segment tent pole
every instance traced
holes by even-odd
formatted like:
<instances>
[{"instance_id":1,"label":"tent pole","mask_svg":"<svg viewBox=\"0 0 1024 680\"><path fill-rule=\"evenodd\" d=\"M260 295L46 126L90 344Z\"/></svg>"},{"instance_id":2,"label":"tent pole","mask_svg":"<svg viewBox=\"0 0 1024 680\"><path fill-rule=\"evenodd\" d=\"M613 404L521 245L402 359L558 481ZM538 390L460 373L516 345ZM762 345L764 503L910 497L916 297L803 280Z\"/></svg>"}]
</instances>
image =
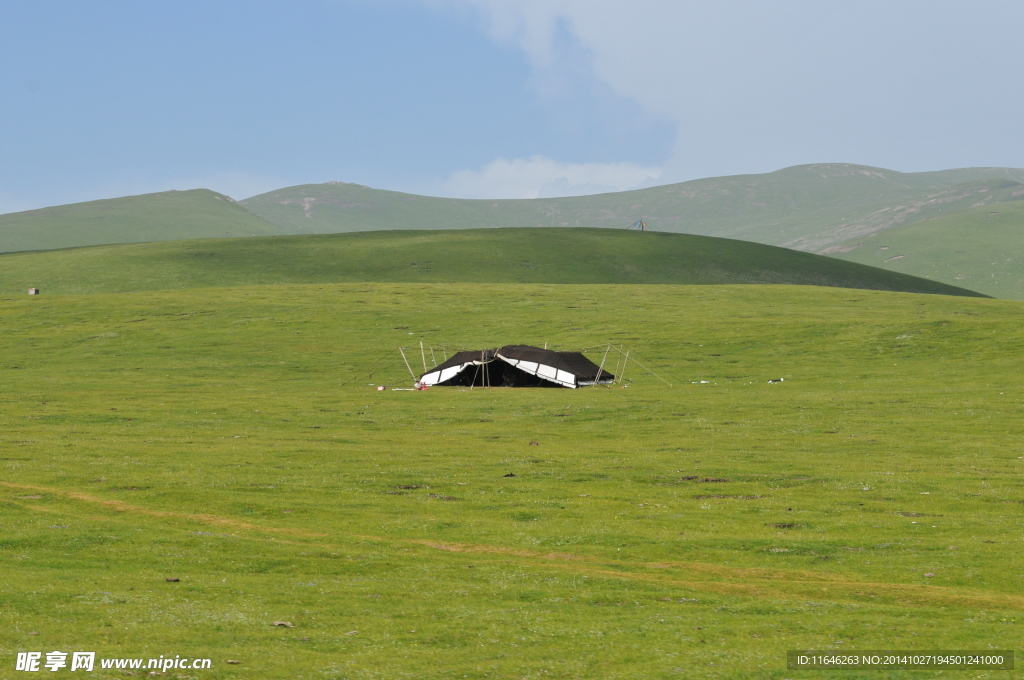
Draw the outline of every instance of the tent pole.
<instances>
[{"instance_id":1,"label":"tent pole","mask_svg":"<svg viewBox=\"0 0 1024 680\"><path fill-rule=\"evenodd\" d=\"M672 384L670 383L634 358L634 363L636 363L643 369L655 377L663 382L671 388Z\"/></svg>"},{"instance_id":2,"label":"tent pole","mask_svg":"<svg viewBox=\"0 0 1024 680\"><path fill-rule=\"evenodd\" d=\"M640 362L636 357L641 356L637 352L632 358L634 362L638 364L642 368L646 371L650 373L663 382L664 382L672 388L672 384L650 369L642 364ZM674 374L670 373L665 369L667 375L671 377L676 380L680 380L680 378Z\"/></svg>"},{"instance_id":3,"label":"tent pole","mask_svg":"<svg viewBox=\"0 0 1024 680\"><path fill-rule=\"evenodd\" d=\"M372 379L373 373L379 363L384 360L391 354L389 349L385 355L384 355L371 365L370 371L366 376ZM360 377L360 374L356 374L356 375L340 385L338 387L343 387L350 383L354 380Z\"/></svg>"},{"instance_id":4,"label":"tent pole","mask_svg":"<svg viewBox=\"0 0 1024 680\"><path fill-rule=\"evenodd\" d=\"M608 353L610 350L610 343L607 348L596 376L594 386L596 387L598 386L602 371L606 361Z\"/></svg>"},{"instance_id":5,"label":"tent pole","mask_svg":"<svg viewBox=\"0 0 1024 680\"><path fill-rule=\"evenodd\" d=\"M629 358L629 351L627 351L622 365L622 371L619 376L618 384L621 384L624 377L625 368Z\"/></svg>"},{"instance_id":6,"label":"tent pole","mask_svg":"<svg viewBox=\"0 0 1024 680\"><path fill-rule=\"evenodd\" d=\"M417 379L409 364L405 354L403 348L399 347L400 352L404 361L415 383Z\"/></svg>"},{"instance_id":7,"label":"tent pole","mask_svg":"<svg viewBox=\"0 0 1024 680\"><path fill-rule=\"evenodd\" d=\"M427 372L428 370L425 360L425 354L424 347L422 341L420 341L421 357L422 362L424 370L424 372Z\"/></svg>"},{"instance_id":8,"label":"tent pole","mask_svg":"<svg viewBox=\"0 0 1024 680\"><path fill-rule=\"evenodd\" d=\"M475 385L475 380L478 374L480 369L479 363L476 367L473 378L471 382L471 386L470 391L472 391Z\"/></svg>"},{"instance_id":9,"label":"tent pole","mask_svg":"<svg viewBox=\"0 0 1024 680\"><path fill-rule=\"evenodd\" d=\"M434 350L432 346L430 346L430 349L432 357L432 361L433 363L435 368L437 367L436 358L434 352Z\"/></svg>"}]
</instances>

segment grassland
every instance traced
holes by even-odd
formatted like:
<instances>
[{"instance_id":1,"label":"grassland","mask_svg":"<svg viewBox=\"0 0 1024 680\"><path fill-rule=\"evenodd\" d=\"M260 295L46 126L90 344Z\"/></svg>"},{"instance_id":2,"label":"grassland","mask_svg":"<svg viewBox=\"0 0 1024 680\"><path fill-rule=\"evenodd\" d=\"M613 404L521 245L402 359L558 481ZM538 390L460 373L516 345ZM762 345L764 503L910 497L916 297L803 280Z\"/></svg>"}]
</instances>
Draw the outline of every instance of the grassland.
<instances>
[{"instance_id":1,"label":"grassland","mask_svg":"<svg viewBox=\"0 0 1024 680\"><path fill-rule=\"evenodd\" d=\"M1016 201L975 207L946 216L886 231L866 239L856 239L844 245L832 256L966 287L995 297L1024 300L1024 202Z\"/></svg>"},{"instance_id":2,"label":"grassland","mask_svg":"<svg viewBox=\"0 0 1024 680\"><path fill-rule=\"evenodd\" d=\"M1024 168L973 168L922 173L907 173L851 164L816 164L787 168L771 173L703 179L633 191L581 197L523 200L464 200L414 195L337 182L283 188L236 203L225 196L204 190L164 193L91 202L0 216L0 252L62 248L94 244L278 234L311 234L390 230L433 230L540 227L581 227L623 229L643 216L656 231L725 237L819 253L849 240L978 205L988 205L1024 197Z\"/></svg>"},{"instance_id":3,"label":"grassland","mask_svg":"<svg viewBox=\"0 0 1024 680\"><path fill-rule=\"evenodd\" d=\"M174 191L94 201L0 215L0 252L40 250L111 243L166 241L191 238L232 237L278 234L280 230L251 213L228 197L205 189Z\"/></svg>"},{"instance_id":4,"label":"grassland","mask_svg":"<svg viewBox=\"0 0 1024 680\"><path fill-rule=\"evenodd\" d=\"M502 227L590 227L624 229L642 216L657 231L726 237L816 252L847 240L976 205L1011 200L1024 195L1024 170L1001 168L977 168L924 173L907 173L851 164L816 164L787 168L771 173L711 178L632 191L579 197L520 200L466 200L426 197L337 182L289 187L244 200L241 204L286 232L298 234L405 229L433 230Z\"/></svg>"},{"instance_id":5,"label":"grassland","mask_svg":"<svg viewBox=\"0 0 1024 680\"><path fill-rule=\"evenodd\" d=\"M795 286L576 286L459 284L316 284L0 298L0 561L0 656L11 670L14 651L95 650L103 657L182 655L214 658L213 669L180 678L811 678L822 673L785 671L786 649L1018 649L1022 626L1024 333L1020 302ZM404 371L394 348L423 341L435 348L529 342L574 350L619 342L674 384L671 388L629 364L629 387L587 389L376 391L370 383L398 384ZM828 678L911 678L920 672L832 672ZM1018 678L1020 672L992 671L969 677ZM125 677L97 669L92 678Z\"/></svg>"},{"instance_id":6,"label":"grassland","mask_svg":"<svg viewBox=\"0 0 1024 680\"><path fill-rule=\"evenodd\" d=\"M23 294L30 287L40 287L45 293L95 293L281 283L334 283L347 281L517 283L630 283L667 284L771 283L804 284L958 295L978 295L961 288L822 256L741 241L698 236L591 229L485 229L436 232L392 231L348 234L189 241L96 247L56 251L0 255L0 294Z\"/></svg>"}]
</instances>

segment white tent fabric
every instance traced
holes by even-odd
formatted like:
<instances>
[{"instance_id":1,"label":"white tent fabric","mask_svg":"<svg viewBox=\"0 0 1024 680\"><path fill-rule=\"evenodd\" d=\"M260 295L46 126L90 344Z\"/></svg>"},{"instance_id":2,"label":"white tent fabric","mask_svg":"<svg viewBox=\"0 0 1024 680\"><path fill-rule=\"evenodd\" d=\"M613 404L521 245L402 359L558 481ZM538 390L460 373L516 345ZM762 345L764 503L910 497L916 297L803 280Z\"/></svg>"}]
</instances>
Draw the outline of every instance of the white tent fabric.
<instances>
[{"instance_id":1,"label":"white tent fabric","mask_svg":"<svg viewBox=\"0 0 1024 680\"><path fill-rule=\"evenodd\" d=\"M577 377L573 374L544 364L507 358L498 353L497 358L525 372L573 389L577 388Z\"/></svg>"},{"instance_id":2,"label":"white tent fabric","mask_svg":"<svg viewBox=\"0 0 1024 680\"><path fill-rule=\"evenodd\" d=\"M489 362L477 360L467 362L457 365L448 367L424 374L419 381L422 385L432 386L446 381L454 377L469 366L482 365Z\"/></svg>"}]
</instances>

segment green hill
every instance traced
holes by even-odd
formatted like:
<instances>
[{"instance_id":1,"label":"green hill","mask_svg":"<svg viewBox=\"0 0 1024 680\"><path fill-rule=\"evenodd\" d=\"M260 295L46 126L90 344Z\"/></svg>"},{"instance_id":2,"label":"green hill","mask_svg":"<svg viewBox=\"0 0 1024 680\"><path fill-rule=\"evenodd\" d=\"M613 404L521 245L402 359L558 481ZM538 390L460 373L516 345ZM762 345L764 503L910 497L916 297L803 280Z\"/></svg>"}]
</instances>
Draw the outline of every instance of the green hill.
<instances>
[{"instance_id":1,"label":"green hill","mask_svg":"<svg viewBox=\"0 0 1024 680\"><path fill-rule=\"evenodd\" d=\"M66 205L0 215L0 252L38 250L113 243L164 241L222 236L249 236L281 233L279 229L252 214L229 197L204 189L186 191L172 191Z\"/></svg>"},{"instance_id":2,"label":"green hill","mask_svg":"<svg viewBox=\"0 0 1024 680\"><path fill-rule=\"evenodd\" d=\"M159 193L54 207L0 216L0 252L54 249L90 245L244 236L331 234L352 232L544 227L590 227L622 230L641 216L658 232L717 236L825 254L838 254L872 235L980 206L991 206L1024 199L1024 170L1004 168L973 168L924 173L904 173L850 164L816 164L788 168L771 173L704 179L634 191L567 198L526 200L464 200L413 195L336 182L285 188L238 202L209 190ZM936 270L958 253L945 253L934 238L916 261L920 266L909 272L937 278ZM975 276L971 271L939 279L954 284L957 276ZM987 277L985 290L1006 290L991 287L993 276ZM1004 282L1013 277L1012 271L998 277ZM938 259L925 263L924 252ZM999 240L991 240L991 247L1000 250Z\"/></svg>"},{"instance_id":3,"label":"green hill","mask_svg":"<svg viewBox=\"0 0 1024 680\"><path fill-rule=\"evenodd\" d=\"M889 230L864 239L856 239L838 247L831 253L834 257L966 287L1000 298L1024 299L1024 200L975 207L949 215Z\"/></svg>"},{"instance_id":4,"label":"green hill","mask_svg":"<svg viewBox=\"0 0 1024 680\"><path fill-rule=\"evenodd\" d=\"M980 168L923 173L904 173L850 164L819 164L792 167L770 173L705 179L626 192L566 198L518 200L464 200L419 196L336 182L281 189L244 200L241 204L289 234L328 233L398 229L451 229L505 227L597 227L623 229L642 216L657 231L720 236L811 251L817 251L840 242L981 203L996 202L1024 194L1024 169Z\"/></svg>"},{"instance_id":5,"label":"green hill","mask_svg":"<svg viewBox=\"0 0 1024 680\"><path fill-rule=\"evenodd\" d=\"M21 294L30 287L39 287L46 293L86 293L283 283L380 282L581 283L707 284L752 283L794 284L974 296L972 291L842 260L755 243L693 235L594 229L543 229L528 228L433 231L385 231L345 234L236 239L217 239L122 245L0 255L0 293Z\"/></svg>"},{"instance_id":6,"label":"green hill","mask_svg":"<svg viewBox=\"0 0 1024 680\"><path fill-rule=\"evenodd\" d=\"M770 173L704 179L634 191L566 198L519 200L467 200L420 196L336 182L285 188L238 202L207 190L149 194L0 215L0 252L49 249L89 245L250 235L335 233L386 230L439 230L505 227L593 227L623 229L641 216L657 231L726 237L817 252L855 238L981 204L991 204L1024 196L1024 170L1001 168L973 168L924 173L906 173L850 164L818 164L792 167Z\"/></svg>"}]
</instances>

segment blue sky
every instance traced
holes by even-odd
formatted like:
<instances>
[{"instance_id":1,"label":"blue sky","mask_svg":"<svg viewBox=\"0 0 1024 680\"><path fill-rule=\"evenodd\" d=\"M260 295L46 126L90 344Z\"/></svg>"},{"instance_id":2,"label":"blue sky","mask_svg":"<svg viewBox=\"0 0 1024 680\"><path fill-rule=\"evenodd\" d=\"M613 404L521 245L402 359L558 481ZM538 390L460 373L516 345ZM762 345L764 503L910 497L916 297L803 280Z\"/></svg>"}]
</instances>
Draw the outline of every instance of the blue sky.
<instances>
[{"instance_id":1,"label":"blue sky","mask_svg":"<svg viewBox=\"0 0 1024 680\"><path fill-rule=\"evenodd\" d=\"M761 172L809 162L853 162L911 171L970 166L1024 166L1024 90L1019 83L1024 56L1024 2L782 2L606 2L602 0L475 0L164 3L119 2L61 3L44 1L0 3L0 212L128 194L206 186L240 198L291 184L339 180L398 190L466 197L529 197L617 190L716 175Z\"/></svg>"}]
</instances>

